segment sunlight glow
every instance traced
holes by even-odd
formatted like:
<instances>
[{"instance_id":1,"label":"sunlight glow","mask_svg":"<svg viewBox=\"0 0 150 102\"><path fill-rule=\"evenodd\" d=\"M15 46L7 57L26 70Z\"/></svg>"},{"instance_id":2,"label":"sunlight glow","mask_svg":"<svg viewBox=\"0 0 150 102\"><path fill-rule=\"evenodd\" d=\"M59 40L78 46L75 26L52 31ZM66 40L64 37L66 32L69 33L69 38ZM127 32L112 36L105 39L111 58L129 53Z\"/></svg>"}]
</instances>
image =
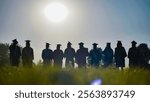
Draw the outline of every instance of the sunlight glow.
<instances>
[{"instance_id":1,"label":"sunlight glow","mask_svg":"<svg viewBox=\"0 0 150 102\"><path fill-rule=\"evenodd\" d=\"M48 19L49 20L53 22L60 22L64 20L68 15L68 11L67 7L60 3L52 3L48 5L45 9L45 15Z\"/></svg>"}]
</instances>

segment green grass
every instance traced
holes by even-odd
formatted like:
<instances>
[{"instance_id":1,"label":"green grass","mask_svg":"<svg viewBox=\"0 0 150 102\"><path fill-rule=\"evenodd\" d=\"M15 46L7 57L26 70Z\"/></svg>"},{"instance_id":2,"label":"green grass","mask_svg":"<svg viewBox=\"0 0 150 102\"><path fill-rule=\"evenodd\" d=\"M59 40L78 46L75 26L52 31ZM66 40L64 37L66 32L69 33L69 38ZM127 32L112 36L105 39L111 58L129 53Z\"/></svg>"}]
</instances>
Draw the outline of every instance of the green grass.
<instances>
[{"instance_id":1,"label":"green grass","mask_svg":"<svg viewBox=\"0 0 150 102\"><path fill-rule=\"evenodd\" d=\"M105 85L150 85L150 71L148 70L138 69L132 70L126 69L123 71L121 71L115 68L106 68L108 69L101 68L99 69L91 68L84 70L86 69L68 69L50 68L45 68L38 66L33 67L35 68L21 68L23 67L15 68L9 67L1 68L0 71L0 84L3 85L63 85L61 84L66 85L85 85L89 84L92 80L99 78L103 80L102 84Z\"/></svg>"}]
</instances>

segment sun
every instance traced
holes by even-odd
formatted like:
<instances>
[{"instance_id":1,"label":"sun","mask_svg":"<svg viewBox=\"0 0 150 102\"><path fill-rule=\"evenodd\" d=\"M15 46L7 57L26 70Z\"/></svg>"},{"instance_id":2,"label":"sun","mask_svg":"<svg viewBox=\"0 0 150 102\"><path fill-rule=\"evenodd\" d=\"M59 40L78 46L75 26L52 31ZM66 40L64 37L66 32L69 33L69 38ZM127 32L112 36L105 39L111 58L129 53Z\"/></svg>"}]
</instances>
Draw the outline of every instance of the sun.
<instances>
[{"instance_id":1,"label":"sun","mask_svg":"<svg viewBox=\"0 0 150 102\"><path fill-rule=\"evenodd\" d=\"M56 2L57 3L52 3L48 5L45 7L45 11L44 12L47 19L53 22L60 22L64 20L65 20L65 19L68 15L68 10L66 6L60 3Z\"/></svg>"}]
</instances>

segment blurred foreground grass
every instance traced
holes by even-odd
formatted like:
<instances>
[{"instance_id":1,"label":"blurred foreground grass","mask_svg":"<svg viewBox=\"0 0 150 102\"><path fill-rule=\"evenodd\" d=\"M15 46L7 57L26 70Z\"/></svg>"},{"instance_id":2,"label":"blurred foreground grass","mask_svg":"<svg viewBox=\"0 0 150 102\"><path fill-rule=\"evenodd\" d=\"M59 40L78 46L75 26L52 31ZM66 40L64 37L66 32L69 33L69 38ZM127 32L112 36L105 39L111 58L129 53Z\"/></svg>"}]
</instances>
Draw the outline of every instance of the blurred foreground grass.
<instances>
[{"instance_id":1,"label":"blurred foreground grass","mask_svg":"<svg viewBox=\"0 0 150 102\"><path fill-rule=\"evenodd\" d=\"M103 68L97 69L91 68L84 70L86 69L67 69L49 68L45 68L38 66L37 66L33 68L21 68L23 67L18 68L14 68L10 67L0 68L0 84L3 85L85 85L90 84L91 81L95 79L101 79L103 85L150 85L150 71L148 70L139 69L133 70L126 69L123 71L121 71L115 68L109 68L105 69Z\"/></svg>"}]
</instances>

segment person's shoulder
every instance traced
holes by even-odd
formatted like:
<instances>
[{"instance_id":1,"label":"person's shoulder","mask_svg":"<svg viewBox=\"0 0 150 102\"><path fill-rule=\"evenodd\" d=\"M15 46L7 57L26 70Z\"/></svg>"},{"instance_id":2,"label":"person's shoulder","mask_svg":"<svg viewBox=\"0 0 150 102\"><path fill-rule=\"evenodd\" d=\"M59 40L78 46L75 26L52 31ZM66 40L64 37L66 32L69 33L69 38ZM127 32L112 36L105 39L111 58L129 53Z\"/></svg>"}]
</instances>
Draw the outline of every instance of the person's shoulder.
<instances>
[{"instance_id":1,"label":"person's shoulder","mask_svg":"<svg viewBox=\"0 0 150 102\"><path fill-rule=\"evenodd\" d=\"M67 51L69 49L67 48L63 51Z\"/></svg>"},{"instance_id":2,"label":"person's shoulder","mask_svg":"<svg viewBox=\"0 0 150 102\"><path fill-rule=\"evenodd\" d=\"M125 47L123 47L121 48L125 50Z\"/></svg>"},{"instance_id":3,"label":"person's shoulder","mask_svg":"<svg viewBox=\"0 0 150 102\"><path fill-rule=\"evenodd\" d=\"M43 49L42 52L45 52L46 49Z\"/></svg>"},{"instance_id":4,"label":"person's shoulder","mask_svg":"<svg viewBox=\"0 0 150 102\"><path fill-rule=\"evenodd\" d=\"M57 52L56 48L54 51L55 52Z\"/></svg>"},{"instance_id":5,"label":"person's shoulder","mask_svg":"<svg viewBox=\"0 0 150 102\"><path fill-rule=\"evenodd\" d=\"M13 44L12 44L8 47L13 47Z\"/></svg>"},{"instance_id":6,"label":"person's shoulder","mask_svg":"<svg viewBox=\"0 0 150 102\"><path fill-rule=\"evenodd\" d=\"M115 50L118 50L120 48L116 47Z\"/></svg>"},{"instance_id":7,"label":"person's shoulder","mask_svg":"<svg viewBox=\"0 0 150 102\"><path fill-rule=\"evenodd\" d=\"M27 49L25 48L27 47L23 47L23 50Z\"/></svg>"},{"instance_id":8,"label":"person's shoulder","mask_svg":"<svg viewBox=\"0 0 150 102\"><path fill-rule=\"evenodd\" d=\"M62 52L63 54L63 50L59 50Z\"/></svg>"},{"instance_id":9,"label":"person's shoulder","mask_svg":"<svg viewBox=\"0 0 150 102\"><path fill-rule=\"evenodd\" d=\"M17 50L20 50L20 47L18 46L16 46Z\"/></svg>"},{"instance_id":10,"label":"person's shoulder","mask_svg":"<svg viewBox=\"0 0 150 102\"><path fill-rule=\"evenodd\" d=\"M22 47L19 46L15 46L20 49Z\"/></svg>"},{"instance_id":11,"label":"person's shoulder","mask_svg":"<svg viewBox=\"0 0 150 102\"><path fill-rule=\"evenodd\" d=\"M131 47L130 47L129 50L136 49Z\"/></svg>"},{"instance_id":12,"label":"person's shoulder","mask_svg":"<svg viewBox=\"0 0 150 102\"><path fill-rule=\"evenodd\" d=\"M50 52L54 52L50 49L49 50Z\"/></svg>"},{"instance_id":13,"label":"person's shoulder","mask_svg":"<svg viewBox=\"0 0 150 102\"><path fill-rule=\"evenodd\" d=\"M34 48L30 47L31 50L34 50L32 49Z\"/></svg>"},{"instance_id":14,"label":"person's shoulder","mask_svg":"<svg viewBox=\"0 0 150 102\"><path fill-rule=\"evenodd\" d=\"M26 50L26 47L25 46L22 50L23 54Z\"/></svg>"},{"instance_id":15,"label":"person's shoulder","mask_svg":"<svg viewBox=\"0 0 150 102\"><path fill-rule=\"evenodd\" d=\"M43 52L54 52L50 49L43 49Z\"/></svg>"},{"instance_id":16,"label":"person's shoulder","mask_svg":"<svg viewBox=\"0 0 150 102\"><path fill-rule=\"evenodd\" d=\"M88 48L83 48L83 50L88 51Z\"/></svg>"},{"instance_id":17,"label":"person's shoulder","mask_svg":"<svg viewBox=\"0 0 150 102\"><path fill-rule=\"evenodd\" d=\"M113 49L111 48L109 49L113 51Z\"/></svg>"},{"instance_id":18,"label":"person's shoulder","mask_svg":"<svg viewBox=\"0 0 150 102\"><path fill-rule=\"evenodd\" d=\"M88 52L93 52L95 50L92 49Z\"/></svg>"},{"instance_id":19,"label":"person's shoulder","mask_svg":"<svg viewBox=\"0 0 150 102\"><path fill-rule=\"evenodd\" d=\"M78 52L82 49L77 49L77 53Z\"/></svg>"},{"instance_id":20,"label":"person's shoulder","mask_svg":"<svg viewBox=\"0 0 150 102\"><path fill-rule=\"evenodd\" d=\"M75 51L75 49L73 48L70 49Z\"/></svg>"}]
</instances>

